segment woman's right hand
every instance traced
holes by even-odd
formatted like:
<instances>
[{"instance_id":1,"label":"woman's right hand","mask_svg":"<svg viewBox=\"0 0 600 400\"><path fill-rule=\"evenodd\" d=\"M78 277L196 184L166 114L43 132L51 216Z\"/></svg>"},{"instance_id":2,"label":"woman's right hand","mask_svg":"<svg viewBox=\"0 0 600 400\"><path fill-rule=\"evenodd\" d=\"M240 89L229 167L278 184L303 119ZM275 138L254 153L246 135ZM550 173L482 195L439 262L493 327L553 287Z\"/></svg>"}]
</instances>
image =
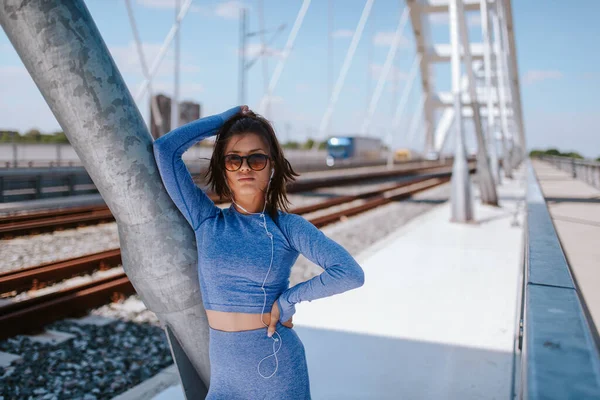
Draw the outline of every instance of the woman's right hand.
<instances>
[{"instance_id":1,"label":"woman's right hand","mask_svg":"<svg viewBox=\"0 0 600 400\"><path fill-rule=\"evenodd\" d=\"M241 111L241 113L244 115L248 114L249 110L249 107L246 105L242 105L241 107L240 105Z\"/></svg>"}]
</instances>

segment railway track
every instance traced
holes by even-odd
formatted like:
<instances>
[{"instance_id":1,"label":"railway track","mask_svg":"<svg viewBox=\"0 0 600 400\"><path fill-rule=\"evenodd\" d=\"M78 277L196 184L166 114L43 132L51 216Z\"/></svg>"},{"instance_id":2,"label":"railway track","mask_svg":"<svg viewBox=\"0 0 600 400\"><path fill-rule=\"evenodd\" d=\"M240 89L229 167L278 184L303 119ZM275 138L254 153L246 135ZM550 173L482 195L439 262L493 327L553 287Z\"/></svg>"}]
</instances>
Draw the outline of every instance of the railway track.
<instances>
[{"instance_id":1,"label":"railway track","mask_svg":"<svg viewBox=\"0 0 600 400\"><path fill-rule=\"evenodd\" d=\"M0 239L11 239L18 236L50 232L115 221L114 217L107 206L90 206L67 209L44 211L23 215L9 216L0 218ZM312 190L319 188L339 186L376 179L382 179L420 174L449 168L441 165L435 165L401 168L389 171L381 171L377 173L360 173L348 176L325 177L302 180L288 185L288 193L295 193ZM218 205L226 201L213 194L208 196Z\"/></svg>"},{"instance_id":2,"label":"railway track","mask_svg":"<svg viewBox=\"0 0 600 400\"><path fill-rule=\"evenodd\" d=\"M26 269L0 274L0 296L6 297L0 307L0 340L22 333L38 330L52 321L84 313L88 310L135 293L133 287L123 272L91 281L84 284L55 291L49 293L19 301L13 301L8 298L20 292L31 289L39 289L51 283L61 281L77 275L89 274L97 270L109 269L121 263L120 248L108 251ZM445 172L432 177L418 177L399 184L392 184L380 189L367 191L353 196L343 196L325 201L311 206L297 208L289 211L298 214L307 214L333 207L351 203L357 200L364 200L364 203L309 219L316 227L322 227L340 220L366 211L396 200L406 198L421 191L429 189L449 181L451 173Z\"/></svg>"},{"instance_id":3,"label":"railway track","mask_svg":"<svg viewBox=\"0 0 600 400\"><path fill-rule=\"evenodd\" d=\"M75 228L88 225L114 221L114 217L106 206L104 209L95 208L91 210L73 213L61 213L60 215L44 216L37 218L24 219L24 221L6 222L3 219L0 223L0 239L10 239L19 236L43 233Z\"/></svg>"}]
</instances>

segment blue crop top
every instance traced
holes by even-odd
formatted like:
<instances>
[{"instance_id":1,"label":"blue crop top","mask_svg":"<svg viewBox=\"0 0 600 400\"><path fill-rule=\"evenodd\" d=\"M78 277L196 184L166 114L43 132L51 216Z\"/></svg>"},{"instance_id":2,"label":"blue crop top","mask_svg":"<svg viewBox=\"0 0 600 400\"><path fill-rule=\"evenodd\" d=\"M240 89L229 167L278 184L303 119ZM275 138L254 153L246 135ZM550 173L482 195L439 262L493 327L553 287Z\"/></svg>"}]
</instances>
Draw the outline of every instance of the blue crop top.
<instances>
[{"instance_id":1,"label":"blue crop top","mask_svg":"<svg viewBox=\"0 0 600 400\"><path fill-rule=\"evenodd\" d=\"M261 288L271 262L271 242L265 231L262 218L258 215L242 214L232 206L226 209L218 208L203 191L195 185L182 157L183 153L195 143L207 137L213 136L226 120L240 111L240 107L235 107L223 113L199 119L176 129L154 141L154 154L162 180L172 200L193 228L197 242L199 282L205 310L252 313L262 313L265 298ZM266 212L267 229L273 236L273 263L264 286L267 295L265 312L269 312L276 299L280 310L280 322L288 321L295 312L295 304L337 294L364 285L364 271L344 248L329 238L303 217L279 211L276 224ZM324 269L323 273L288 289L290 272L300 253Z\"/></svg>"}]
</instances>

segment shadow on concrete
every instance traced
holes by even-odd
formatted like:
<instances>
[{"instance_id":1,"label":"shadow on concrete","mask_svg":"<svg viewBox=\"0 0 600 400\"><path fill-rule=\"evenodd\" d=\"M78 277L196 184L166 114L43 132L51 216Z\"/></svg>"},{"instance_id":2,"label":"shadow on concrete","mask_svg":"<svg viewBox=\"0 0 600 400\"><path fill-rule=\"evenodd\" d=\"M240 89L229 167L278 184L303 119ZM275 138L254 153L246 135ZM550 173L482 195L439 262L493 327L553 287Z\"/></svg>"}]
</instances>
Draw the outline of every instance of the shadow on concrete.
<instances>
[{"instance_id":1,"label":"shadow on concrete","mask_svg":"<svg viewBox=\"0 0 600 400\"><path fill-rule=\"evenodd\" d=\"M390 399L500 399L511 398L513 352L506 352L397 338L314 328L296 325L295 329L305 345L313 400Z\"/></svg>"},{"instance_id":2,"label":"shadow on concrete","mask_svg":"<svg viewBox=\"0 0 600 400\"><path fill-rule=\"evenodd\" d=\"M577 198L561 197L546 197L546 202L549 203L583 203L600 204L600 197Z\"/></svg>"},{"instance_id":3,"label":"shadow on concrete","mask_svg":"<svg viewBox=\"0 0 600 400\"><path fill-rule=\"evenodd\" d=\"M542 182L543 181L555 181L553 182L573 181L576 179L571 177L549 176L545 175L541 174L543 175L537 175L538 179L538 181Z\"/></svg>"},{"instance_id":4,"label":"shadow on concrete","mask_svg":"<svg viewBox=\"0 0 600 400\"><path fill-rule=\"evenodd\" d=\"M557 215L553 215L552 218L553 220L569 222L585 225L597 227L600 227L600 222L585 220L583 219L564 216Z\"/></svg>"},{"instance_id":5,"label":"shadow on concrete","mask_svg":"<svg viewBox=\"0 0 600 400\"><path fill-rule=\"evenodd\" d=\"M515 210L510 211L509 209L508 211L504 212L504 213L489 217L480 219L477 220L478 224L483 224L492 222L496 220L505 219L510 220L510 216L511 217L515 220L519 213ZM519 224L515 226L520 226L520 224Z\"/></svg>"},{"instance_id":6,"label":"shadow on concrete","mask_svg":"<svg viewBox=\"0 0 600 400\"><path fill-rule=\"evenodd\" d=\"M500 203L502 207L502 202L522 202L526 200L523 196L519 196L501 195L503 196L498 196L499 203ZM473 195L474 200L481 201L481 197L478 193Z\"/></svg>"}]
</instances>

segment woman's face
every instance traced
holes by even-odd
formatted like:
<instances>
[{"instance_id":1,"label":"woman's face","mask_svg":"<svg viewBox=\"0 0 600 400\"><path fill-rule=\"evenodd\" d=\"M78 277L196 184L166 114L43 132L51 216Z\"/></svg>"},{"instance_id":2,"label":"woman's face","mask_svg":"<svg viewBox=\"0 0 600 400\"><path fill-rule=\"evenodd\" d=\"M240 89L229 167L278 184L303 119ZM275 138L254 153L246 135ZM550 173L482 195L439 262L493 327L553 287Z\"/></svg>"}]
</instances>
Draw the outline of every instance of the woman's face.
<instances>
[{"instance_id":1,"label":"woman's face","mask_svg":"<svg viewBox=\"0 0 600 400\"><path fill-rule=\"evenodd\" d=\"M250 164L256 169L251 169L247 158L241 159L241 167L235 171L229 171L228 169L235 169L239 163L239 159L230 156L248 156L255 154L270 156L267 145L259 135L252 133L245 133L235 135L229 139L224 152L226 166L225 171L227 182L235 198L242 196L254 196L259 195L265 192L270 179L272 165L270 160L263 161L260 157L255 157ZM263 169L259 171L255 170L265 165Z\"/></svg>"}]
</instances>

